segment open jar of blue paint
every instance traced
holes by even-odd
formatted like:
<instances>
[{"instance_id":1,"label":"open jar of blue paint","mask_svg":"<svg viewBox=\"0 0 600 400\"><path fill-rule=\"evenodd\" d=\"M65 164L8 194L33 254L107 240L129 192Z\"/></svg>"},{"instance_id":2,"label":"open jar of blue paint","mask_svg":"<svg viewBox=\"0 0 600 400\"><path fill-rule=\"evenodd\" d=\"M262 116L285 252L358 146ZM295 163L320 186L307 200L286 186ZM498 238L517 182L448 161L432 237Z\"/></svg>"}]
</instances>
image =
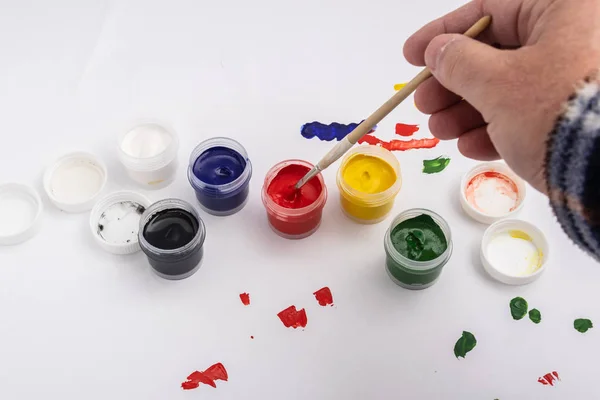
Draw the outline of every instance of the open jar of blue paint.
<instances>
[{"instance_id":1,"label":"open jar of blue paint","mask_svg":"<svg viewBox=\"0 0 600 400\"><path fill-rule=\"evenodd\" d=\"M252 174L252 166L247 153L243 146L235 140L223 137L215 137L202 142L193 151L190 157L188 172L188 179L196 194L197 199L202 209L213 215L220 216L231 215L241 210L245 205L248 199L249 189L249 184Z\"/></svg>"},{"instance_id":2,"label":"open jar of blue paint","mask_svg":"<svg viewBox=\"0 0 600 400\"><path fill-rule=\"evenodd\" d=\"M182 200L176 199L165 199L155 203L148 207L141 217L138 235L138 239L141 249L146 255L151 266L160 277L172 280L184 279L192 275L199 269L204 253L203 246L206 235L204 223L192 205Z\"/></svg>"}]
</instances>

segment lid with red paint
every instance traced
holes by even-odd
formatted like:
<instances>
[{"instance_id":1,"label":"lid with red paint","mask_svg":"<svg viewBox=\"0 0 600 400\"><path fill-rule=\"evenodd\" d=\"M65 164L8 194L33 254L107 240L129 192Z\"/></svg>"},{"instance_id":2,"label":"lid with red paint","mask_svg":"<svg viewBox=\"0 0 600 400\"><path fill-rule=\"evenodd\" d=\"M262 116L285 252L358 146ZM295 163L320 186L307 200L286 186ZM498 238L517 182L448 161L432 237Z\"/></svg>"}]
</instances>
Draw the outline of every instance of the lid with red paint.
<instances>
[{"instance_id":1,"label":"lid with red paint","mask_svg":"<svg viewBox=\"0 0 600 400\"><path fill-rule=\"evenodd\" d=\"M464 175L461 182L460 195L461 206L467 215L479 222L486 224L491 224L502 219L513 217L522 209L526 195L526 187L525 182L512 171L505 163L499 162L479 164Z\"/></svg>"}]
</instances>

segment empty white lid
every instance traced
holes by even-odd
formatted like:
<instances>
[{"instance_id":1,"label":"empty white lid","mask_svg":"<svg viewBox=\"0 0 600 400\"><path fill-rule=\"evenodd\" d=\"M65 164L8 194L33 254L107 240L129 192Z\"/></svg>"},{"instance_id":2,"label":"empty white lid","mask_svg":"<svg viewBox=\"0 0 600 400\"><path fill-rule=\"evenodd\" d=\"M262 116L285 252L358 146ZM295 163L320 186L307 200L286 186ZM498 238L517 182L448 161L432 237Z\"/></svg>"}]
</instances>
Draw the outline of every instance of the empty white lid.
<instances>
[{"instance_id":1,"label":"empty white lid","mask_svg":"<svg viewBox=\"0 0 600 400\"><path fill-rule=\"evenodd\" d=\"M23 242L31 238L38 232L40 224L43 207L39 194L31 187L23 184L15 183L6 183L0 185L0 245L11 245Z\"/></svg>"},{"instance_id":2,"label":"empty white lid","mask_svg":"<svg viewBox=\"0 0 600 400\"><path fill-rule=\"evenodd\" d=\"M93 155L86 152L73 152L65 155L57 160L54 165L48 168L44 175L44 188L49 198L55 206L64 211L74 213L84 212L90 210L98 199L102 192L107 182L107 170L103 162Z\"/></svg>"}]
</instances>

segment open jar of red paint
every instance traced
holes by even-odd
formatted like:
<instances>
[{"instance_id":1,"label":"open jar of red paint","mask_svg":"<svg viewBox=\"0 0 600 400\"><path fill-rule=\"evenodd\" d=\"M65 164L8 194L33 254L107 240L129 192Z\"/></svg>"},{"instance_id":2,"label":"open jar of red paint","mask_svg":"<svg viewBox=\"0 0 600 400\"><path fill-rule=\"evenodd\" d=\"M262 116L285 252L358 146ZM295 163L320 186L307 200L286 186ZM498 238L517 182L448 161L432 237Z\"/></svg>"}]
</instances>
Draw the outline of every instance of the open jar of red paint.
<instances>
[{"instance_id":1,"label":"open jar of red paint","mask_svg":"<svg viewBox=\"0 0 600 400\"><path fill-rule=\"evenodd\" d=\"M308 172L313 168L313 164L300 160L287 160L277 164L267 172L262 190L262 200L266 210L269 223L272 229L279 235L288 239L301 239L309 236L317 230L321 222L323 209L327 199L327 190L322 175L317 175L298 190L294 190L294 185Z\"/></svg>"}]
</instances>

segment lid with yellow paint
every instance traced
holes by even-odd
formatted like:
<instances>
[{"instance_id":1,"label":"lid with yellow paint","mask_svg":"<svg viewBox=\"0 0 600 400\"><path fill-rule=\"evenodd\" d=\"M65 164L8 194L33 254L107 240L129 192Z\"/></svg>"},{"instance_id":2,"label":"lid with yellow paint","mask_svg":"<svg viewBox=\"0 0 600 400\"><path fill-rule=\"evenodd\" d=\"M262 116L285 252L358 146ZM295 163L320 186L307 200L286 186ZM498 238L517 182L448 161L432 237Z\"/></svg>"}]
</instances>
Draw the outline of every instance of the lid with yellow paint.
<instances>
[{"instance_id":1,"label":"lid with yellow paint","mask_svg":"<svg viewBox=\"0 0 600 400\"><path fill-rule=\"evenodd\" d=\"M520 285L530 283L537 279L545 269L548 260L549 246L544 234L536 226L521 220L502 220L491 225L484 234L481 245L481 260L485 270L495 279L503 283L511 285Z\"/></svg>"}]
</instances>

